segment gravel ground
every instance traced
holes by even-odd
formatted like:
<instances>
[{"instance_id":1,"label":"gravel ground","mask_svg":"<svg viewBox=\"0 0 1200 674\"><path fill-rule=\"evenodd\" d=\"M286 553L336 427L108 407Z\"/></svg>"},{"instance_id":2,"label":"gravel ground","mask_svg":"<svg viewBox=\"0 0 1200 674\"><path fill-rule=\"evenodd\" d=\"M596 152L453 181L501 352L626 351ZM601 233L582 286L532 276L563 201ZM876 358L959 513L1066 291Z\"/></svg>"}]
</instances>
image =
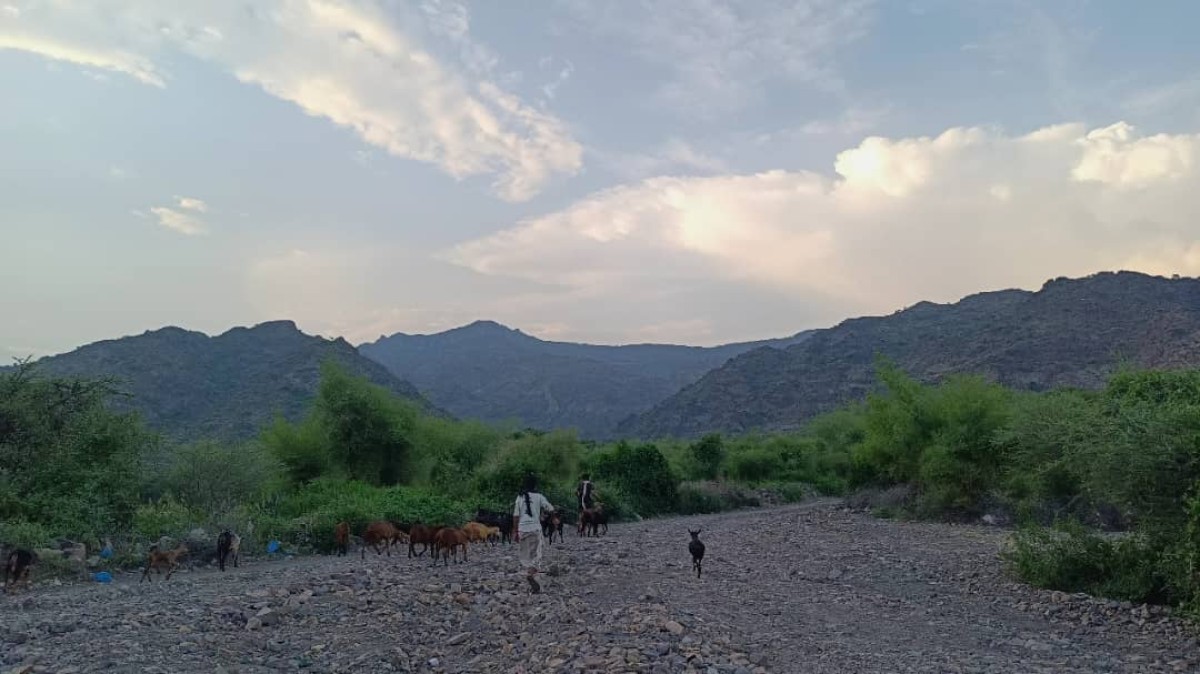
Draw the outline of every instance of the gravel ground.
<instances>
[{"instance_id":1,"label":"gravel ground","mask_svg":"<svg viewBox=\"0 0 1200 674\"><path fill-rule=\"evenodd\" d=\"M428 557L387 556L311 557L284 561L246 560L240 569L180 571L168 582L137 584L138 574L121 574L113 584L38 585L0 598L0 671L7 672L380 672L700 672L711 674L786 672L1199 672L1200 653L1195 631L1158 609L1029 589L1004 576L997 554L1006 537L1003 531L978 527L890 522L848 512L835 502L821 501L797 506L616 525L599 540L568 536L548 549L542 595L529 595L517 567L515 547L472 546L467 563L431 566ZM702 579L695 578L687 551L687 528L699 526L708 549Z\"/></svg>"}]
</instances>

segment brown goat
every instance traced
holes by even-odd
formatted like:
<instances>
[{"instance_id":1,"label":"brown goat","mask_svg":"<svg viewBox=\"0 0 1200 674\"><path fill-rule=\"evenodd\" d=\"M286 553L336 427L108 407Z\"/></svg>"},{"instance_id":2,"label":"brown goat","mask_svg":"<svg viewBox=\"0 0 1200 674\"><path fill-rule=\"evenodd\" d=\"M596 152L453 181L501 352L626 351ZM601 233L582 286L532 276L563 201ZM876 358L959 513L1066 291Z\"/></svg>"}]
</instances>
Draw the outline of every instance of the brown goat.
<instances>
[{"instance_id":1,"label":"brown goat","mask_svg":"<svg viewBox=\"0 0 1200 674\"><path fill-rule=\"evenodd\" d=\"M437 533L442 527L430 527L420 524L415 524L410 528L409 535L409 544L408 557L418 557L424 554L427 549L430 550L432 555L436 556L436 550L434 549L435 537ZM415 553L415 545L422 545L422 549L420 553Z\"/></svg>"},{"instance_id":2,"label":"brown goat","mask_svg":"<svg viewBox=\"0 0 1200 674\"><path fill-rule=\"evenodd\" d=\"M487 542L489 527L481 523L472 521L463 526L462 531L467 535L469 542Z\"/></svg>"},{"instance_id":3,"label":"brown goat","mask_svg":"<svg viewBox=\"0 0 1200 674\"><path fill-rule=\"evenodd\" d=\"M174 550L161 551L156 546L152 546L148 553L147 565L139 582L150 580L149 574L152 569L161 574L161 567L166 566L167 572L164 580L168 580L174 571L179 565L179 558L189 551L185 543L181 542Z\"/></svg>"},{"instance_id":4,"label":"brown goat","mask_svg":"<svg viewBox=\"0 0 1200 674\"><path fill-rule=\"evenodd\" d=\"M396 527L389 522L381 520L370 523L367 527L362 537L363 541L361 556L365 561L365 552L367 546L371 546L377 554L381 554L385 550L389 558L392 542L396 536L397 532ZM379 549L381 543L384 550Z\"/></svg>"},{"instance_id":5,"label":"brown goat","mask_svg":"<svg viewBox=\"0 0 1200 674\"><path fill-rule=\"evenodd\" d=\"M463 562L467 561L468 535L462 529L448 528L442 528L435 536L435 546L436 552L432 562L436 564L437 556L441 556L444 561L444 565L448 565L451 555L455 557L455 562L459 563L457 557L457 548L462 547Z\"/></svg>"},{"instance_id":6,"label":"brown goat","mask_svg":"<svg viewBox=\"0 0 1200 674\"><path fill-rule=\"evenodd\" d=\"M335 545L338 556L345 556L348 552L350 533L349 523L345 521L341 521L335 526L334 533Z\"/></svg>"},{"instance_id":7,"label":"brown goat","mask_svg":"<svg viewBox=\"0 0 1200 674\"><path fill-rule=\"evenodd\" d=\"M599 529L602 525L606 535L608 531L608 517L602 506L597 506L596 508L583 510L580 514L578 529L578 535L599 536L600 534Z\"/></svg>"}]
</instances>

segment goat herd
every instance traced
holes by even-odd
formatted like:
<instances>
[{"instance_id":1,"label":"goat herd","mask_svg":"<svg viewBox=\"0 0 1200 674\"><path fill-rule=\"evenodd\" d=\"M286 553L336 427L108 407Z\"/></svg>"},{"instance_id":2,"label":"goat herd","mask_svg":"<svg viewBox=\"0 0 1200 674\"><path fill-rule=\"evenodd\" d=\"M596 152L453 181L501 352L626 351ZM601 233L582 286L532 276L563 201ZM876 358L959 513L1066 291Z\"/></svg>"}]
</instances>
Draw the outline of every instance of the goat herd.
<instances>
[{"instance_id":1,"label":"goat herd","mask_svg":"<svg viewBox=\"0 0 1200 674\"><path fill-rule=\"evenodd\" d=\"M434 564L440 558L446 566L452 557L459 564L458 553L462 552L462 561L466 561L468 543L512 543L513 518L503 513L479 509L473 520L460 528L401 523L385 520L374 521L367 526L362 535L361 555L365 559L366 548L371 547L378 555L386 552L389 557L393 546L408 545L408 557L420 557L428 550ZM578 536L597 536L608 533L607 515L601 508L582 511L577 529ZM556 511L542 517L542 536L552 545L556 537L563 542L563 514ZM335 546L339 556L347 554L350 541L350 526L344 520L337 525L334 532Z\"/></svg>"},{"instance_id":2,"label":"goat herd","mask_svg":"<svg viewBox=\"0 0 1200 674\"><path fill-rule=\"evenodd\" d=\"M390 557L392 548L406 543L409 557L420 557L428 550L434 565L440 558L446 566L452 557L459 564L458 554L461 549L463 563L467 560L467 548L470 543L512 543L513 518L503 513L481 509L476 512L474 520L461 527L431 526L379 520L369 523L361 535L361 555L364 560L368 546L379 555L385 553ZM181 541L174 549L161 550L157 545L150 547L145 568L139 582L150 580L152 569L160 575L166 569L165 581L180 566L180 558L189 552L187 545ZM29 583L29 571L36 557L30 550L16 549L7 555L4 570L4 586L6 590L23 578ZM581 511L576 528L578 536L598 536L608 532L608 516L601 507ZM228 560L237 568L239 562L241 537L226 529L217 538L217 559L220 570L224 571ZM563 513L556 511L542 517L542 536L552 545L556 537L563 542ZM688 546L697 578L701 577L701 567L706 545L698 539L700 531L688 529L691 540ZM350 524L342 520L334 529L335 554L342 556L348 554L351 541Z\"/></svg>"}]
</instances>

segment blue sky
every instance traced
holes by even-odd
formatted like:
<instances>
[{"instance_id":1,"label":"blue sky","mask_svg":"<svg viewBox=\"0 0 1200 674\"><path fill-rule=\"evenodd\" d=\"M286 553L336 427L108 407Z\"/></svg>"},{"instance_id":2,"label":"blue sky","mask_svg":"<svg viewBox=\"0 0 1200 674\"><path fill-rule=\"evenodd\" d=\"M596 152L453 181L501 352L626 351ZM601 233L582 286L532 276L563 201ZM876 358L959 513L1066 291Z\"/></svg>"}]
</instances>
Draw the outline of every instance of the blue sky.
<instances>
[{"instance_id":1,"label":"blue sky","mask_svg":"<svg viewBox=\"0 0 1200 674\"><path fill-rule=\"evenodd\" d=\"M216 333L237 325L290 317L305 330L360 342L397 331L429 333L487 317L546 338L602 342L661 341L706 344L783 335L856 315L887 313L924 299L949 302L979 290L1038 286L1048 278L1121 268L1200 276L1200 50L1195 39L1200 5L1183 1L1154 3L984 0L617 1L554 0L536 3L286 0L276 3L107 0L0 0L0 234L0 357L39 355L170 324Z\"/></svg>"}]
</instances>

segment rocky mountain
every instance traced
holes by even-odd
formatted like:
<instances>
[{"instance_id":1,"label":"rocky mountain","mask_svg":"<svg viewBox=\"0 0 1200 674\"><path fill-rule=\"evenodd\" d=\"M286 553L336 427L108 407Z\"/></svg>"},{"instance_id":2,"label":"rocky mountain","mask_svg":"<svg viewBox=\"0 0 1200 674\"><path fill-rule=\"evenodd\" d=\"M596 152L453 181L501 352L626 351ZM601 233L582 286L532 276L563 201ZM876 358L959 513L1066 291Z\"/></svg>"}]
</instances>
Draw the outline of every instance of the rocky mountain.
<instances>
[{"instance_id":1,"label":"rocky mountain","mask_svg":"<svg viewBox=\"0 0 1200 674\"><path fill-rule=\"evenodd\" d=\"M413 385L398 378L378 364L362 356L344 339L331 340L302 333L292 321L273 321L249 328L237 327L215 337L171 326L139 335L93 343L64 354L42 358L35 363L39 372L50 375L94 377L113 376L131 397L115 399L114 406L139 411L149 426L175 439L190 440L205 438L236 440L252 437L279 412L290 421L301 418L316 393L321 363L329 357L351 372L432 409Z\"/></svg>"},{"instance_id":2,"label":"rocky mountain","mask_svg":"<svg viewBox=\"0 0 1200 674\"><path fill-rule=\"evenodd\" d=\"M545 341L491 321L479 321L438 334L422 335L396 334L358 347L361 354L387 367L393 374L415 384L430 401L457 416L492 422L514 421L519 425L544 429L569 427L578 429L585 438L609 437L618 421L649 408L733 357L763 346L785 346L804 341L809 332L782 339L708 347L644 344L611 346Z\"/></svg>"},{"instance_id":3,"label":"rocky mountain","mask_svg":"<svg viewBox=\"0 0 1200 674\"><path fill-rule=\"evenodd\" d=\"M1098 387L1120 362L1159 368L1200 367L1200 279L1154 277L1132 272L1102 273L1080 279L1054 279L1035 292L1010 290L977 294L947 305L923 302L889 316L856 318L813 334L811 338L785 348L762 348L741 355L642 414L625 420L619 427L620 434L639 437L694 436L709 431L736 433L757 429L786 429L849 401L862 399L874 384L874 356L885 354L906 372L928 382L952 373L977 373L1019 389L1042 390L1057 386Z\"/></svg>"}]
</instances>

